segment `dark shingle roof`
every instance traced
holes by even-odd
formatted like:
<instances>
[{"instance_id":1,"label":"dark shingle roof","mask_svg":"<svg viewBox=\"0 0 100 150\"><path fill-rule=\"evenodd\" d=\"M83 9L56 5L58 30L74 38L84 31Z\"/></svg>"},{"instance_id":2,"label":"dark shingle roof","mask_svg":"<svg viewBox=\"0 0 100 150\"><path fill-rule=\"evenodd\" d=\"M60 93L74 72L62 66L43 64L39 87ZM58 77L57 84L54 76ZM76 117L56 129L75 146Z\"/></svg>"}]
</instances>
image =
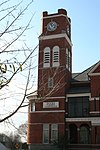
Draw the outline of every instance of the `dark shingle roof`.
<instances>
[{"instance_id":1,"label":"dark shingle roof","mask_svg":"<svg viewBox=\"0 0 100 150\"><path fill-rule=\"evenodd\" d=\"M73 73L72 76L72 82L83 82L81 81L85 82L83 81L89 81L88 74L93 68L93 66L94 68L97 63L94 65L93 65L87 69L80 73Z\"/></svg>"},{"instance_id":2,"label":"dark shingle roof","mask_svg":"<svg viewBox=\"0 0 100 150\"><path fill-rule=\"evenodd\" d=\"M69 94L71 94L76 93L74 94L79 93L89 93L90 92L90 88L89 84L85 84L89 81L89 76L88 75L91 70L97 65L97 63L93 65L87 69L80 73L73 73L72 76L72 80L70 89L66 92Z\"/></svg>"}]
</instances>

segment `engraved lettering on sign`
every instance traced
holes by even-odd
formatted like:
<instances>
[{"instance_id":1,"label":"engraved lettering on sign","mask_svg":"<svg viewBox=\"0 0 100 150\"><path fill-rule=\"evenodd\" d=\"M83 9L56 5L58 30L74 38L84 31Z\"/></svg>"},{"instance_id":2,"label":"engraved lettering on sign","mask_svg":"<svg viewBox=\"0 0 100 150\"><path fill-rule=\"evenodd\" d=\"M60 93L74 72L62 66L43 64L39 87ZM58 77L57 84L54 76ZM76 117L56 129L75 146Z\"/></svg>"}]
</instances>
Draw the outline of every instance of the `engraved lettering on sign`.
<instances>
[{"instance_id":1,"label":"engraved lettering on sign","mask_svg":"<svg viewBox=\"0 0 100 150\"><path fill-rule=\"evenodd\" d=\"M43 102L43 108L59 108L59 102Z\"/></svg>"}]
</instances>

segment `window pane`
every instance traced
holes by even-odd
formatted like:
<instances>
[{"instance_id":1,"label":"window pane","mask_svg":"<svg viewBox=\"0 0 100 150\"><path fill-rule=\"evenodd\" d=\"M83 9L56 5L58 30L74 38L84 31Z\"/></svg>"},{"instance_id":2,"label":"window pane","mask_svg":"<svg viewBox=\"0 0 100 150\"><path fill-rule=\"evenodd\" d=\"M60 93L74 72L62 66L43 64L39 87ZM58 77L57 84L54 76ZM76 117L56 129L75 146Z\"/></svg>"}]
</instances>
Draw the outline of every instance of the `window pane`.
<instances>
[{"instance_id":1,"label":"window pane","mask_svg":"<svg viewBox=\"0 0 100 150\"><path fill-rule=\"evenodd\" d=\"M50 67L50 48L48 47L47 46L44 50L44 62L43 66L46 67Z\"/></svg>"},{"instance_id":2,"label":"window pane","mask_svg":"<svg viewBox=\"0 0 100 150\"><path fill-rule=\"evenodd\" d=\"M76 97L75 99L76 103L75 104L75 108L76 116L82 116L82 101L80 97Z\"/></svg>"},{"instance_id":3,"label":"window pane","mask_svg":"<svg viewBox=\"0 0 100 150\"><path fill-rule=\"evenodd\" d=\"M88 116L89 114L89 97L83 97L83 103L84 101L83 110L83 116Z\"/></svg>"},{"instance_id":4,"label":"window pane","mask_svg":"<svg viewBox=\"0 0 100 150\"><path fill-rule=\"evenodd\" d=\"M49 130L49 124L44 124L43 126L43 130Z\"/></svg>"},{"instance_id":5,"label":"window pane","mask_svg":"<svg viewBox=\"0 0 100 150\"><path fill-rule=\"evenodd\" d=\"M58 129L58 125L56 124L52 124L51 127L53 131L53 129L57 130Z\"/></svg>"},{"instance_id":6,"label":"window pane","mask_svg":"<svg viewBox=\"0 0 100 150\"><path fill-rule=\"evenodd\" d=\"M80 143L83 144L89 144L89 129L87 127L83 126L80 128Z\"/></svg>"},{"instance_id":7,"label":"window pane","mask_svg":"<svg viewBox=\"0 0 100 150\"><path fill-rule=\"evenodd\" d=\"M89 97L87 96L83 97L72 97L68 98L68 111L69 117L75 117L88 116L89 114Z\"/></svg>"},{"instance_id":8,"label":"window pane","mask_svg":"<svg viewBox=\"0 0 100 150\"><path fill-rule=\"evenodd\" d=\"M53 67L58 67L59 65L59 47L58 46L54 46L53 49L53 65L52 63Z\"/></svg>"},{"instance_id":9,"label":"window pane","mask_svg":"<svg viewBox=\"0 0 100 150\"><path fill-rule=\"evenodd\" d=\"M35 111L35 103L33 102L31 102L30 109L31 112Z\"/></svg>"},{"instance_id":10,"label":"window pane","mask_svg":"<svg viewBox=\"0 0 100 150\"><path fill-rule=\"evenodd\" d=\"M43 143L47 144L48 142L49 144L49 124L44 124L43 127Z\"/></svg>"},{"instance_id":11,"label":"window pane","mask_svg":"<svg viewBox=\"0 0 100 150\"><path fill-rule=\"evenodd\" d=\"M44 132L44 136L43 143L46 143L44 144L49 143L49 132L45 130Z\"/></svg>"},{"instance_id":12,"label":"window pane","mask_svg":"<svg viewBox=\"0 0 100 150\"><path fill-rule=\"evenodd\" d=\"M51 127L51 141L59 139L58 138L58 125L56 124L52 124Z\"/></svg>"},{"instance_id":13,"label":"window pane","mask_svg":"<svg viewBox=\"0 0 100 150\"><path fill-rule=\"evenodd\" d=\"M66 48L66 66L68 69L68 56L69 58L68 53L68 48Z\"/></svg>"}]
</instances>

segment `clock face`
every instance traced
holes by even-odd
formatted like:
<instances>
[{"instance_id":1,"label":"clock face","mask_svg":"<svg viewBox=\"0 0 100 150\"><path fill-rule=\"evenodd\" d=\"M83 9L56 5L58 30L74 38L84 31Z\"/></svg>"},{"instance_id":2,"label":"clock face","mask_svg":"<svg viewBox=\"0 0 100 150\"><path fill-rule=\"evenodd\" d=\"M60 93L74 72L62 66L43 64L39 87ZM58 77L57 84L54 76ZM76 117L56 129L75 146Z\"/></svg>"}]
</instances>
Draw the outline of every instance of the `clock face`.
<instances>
[{"instance_id":1,"label":"clock face","mask_svg":"<svg viewBox=\"0 0 100 150\"><path fill-rule=\"evenodd\" d=\"M52 31L56 30L57 26L57 23L53 21L52 21L48 23L47 28L48 31Z\"/></svg>"}]
</instances>

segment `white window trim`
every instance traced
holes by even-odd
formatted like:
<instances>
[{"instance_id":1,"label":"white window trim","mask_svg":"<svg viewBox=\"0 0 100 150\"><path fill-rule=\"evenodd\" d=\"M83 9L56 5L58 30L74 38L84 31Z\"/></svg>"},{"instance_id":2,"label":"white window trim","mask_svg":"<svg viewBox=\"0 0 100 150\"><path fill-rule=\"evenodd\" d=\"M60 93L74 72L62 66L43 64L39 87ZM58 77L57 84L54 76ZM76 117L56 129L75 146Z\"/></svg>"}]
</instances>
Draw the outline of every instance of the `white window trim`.
<instances>
[{"instance_id":1,"label":"white window trim","mask_svg":"<svg viewBox=\"0 0 100 150\"><path fill-rule=\"evenodd\" d=\"M52 52L52 62L53 60L52 65L54 67L58 67L59 65L59 46L54 46Z\"/></svg>"},{"instance_id":2,"label":"white window trim","mask_svg":"<svg viewBox=\"0 0 100 150\"><path fill-rule=\"evenodd\" d=\"M45 48L44 49L44 54L43 67L45 68L46 67L50 67L50 49L51 48L47 47ZM47 61L49 62L46 62Z\"/></svg>"},{"instance_id":3,"label":"white window trim","mask_svg":"<svg viewBox=\"0 0 100 150\"><path fill-rule=\"evenodd\" d=\"M91 94L89 93L82 93L78 94L67 94L66 97L66 102L68 102L68 98L71 97L83 97L88 96L90 99Z\"/></svg>"},{"instance_id":4,"label":"white window trim","mask_svg":"<svg viewBox=\"0 0 100 150\"><path fill-rule=\"evenodd\" d=\"M68 70L68 58L69 60L68 56L69 58L68 53L68 48L66 48L66 67Z\"/></svg>"},{"instance_id":5,"label":"white window trim","mask_svg":"<svg viewBox=\"0 0 100 150\"><path fill-rule=\"evenodd\" d=\"M51 124L51 141L59 139L58 138L58 124ZM56 131L56 139L54 139L52 132L55 131ZM55 126L57 127L52 127Z\"/></svg>"},{"instance_id":6,"label":"white window trim","mask_svg":"<svg viewBox=\"0 0 100 150\"><path fill-rule=\"evenodd\" d=\"M50 144L49 143L49 124L44 124L43 125L43 144ZM48 131L48 142L46 143L44 140L44 132L47 131ZM44 129L44 126L47 125L48 127L48 129Z\"/></svg>"},{"instance_id":7,"label":"white window trim","mask_svg":"<svg viewBox=\"0 0 100 150\"><path fill-rule=\"evenodd\" d=\"M30 107L30 112L35 112L35 102L31 102Z\"/></svg>"},{"instance_id":8,"label":"white window trim","mask_svg":"<svg viewBox=\"0 0 100 150\"><path fill-rule=\"evenodd\" d=\"M70 72L71 69L71 55L69 50L68 54L68 58L69 56L68 61L68 68Z\"/></svg>"}]
</instances>

